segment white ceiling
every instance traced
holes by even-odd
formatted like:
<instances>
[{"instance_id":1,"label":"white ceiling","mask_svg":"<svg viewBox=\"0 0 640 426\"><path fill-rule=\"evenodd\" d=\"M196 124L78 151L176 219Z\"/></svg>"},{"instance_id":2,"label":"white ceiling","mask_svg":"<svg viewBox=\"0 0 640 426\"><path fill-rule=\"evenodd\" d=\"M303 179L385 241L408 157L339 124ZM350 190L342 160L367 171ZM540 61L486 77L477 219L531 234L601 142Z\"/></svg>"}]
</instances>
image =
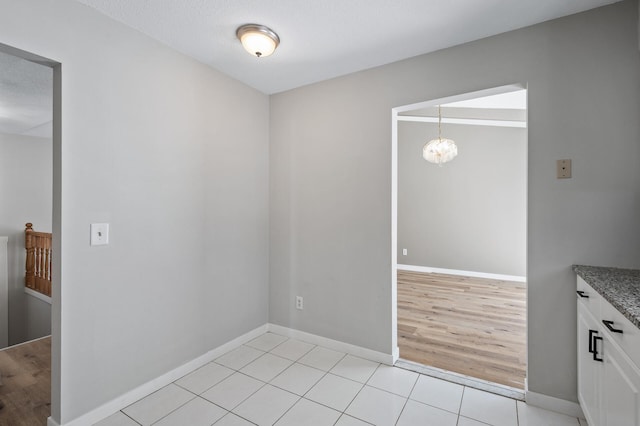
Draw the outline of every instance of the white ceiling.
<instances>
[{"instance_id":1,"label":"white ceiling","mask_svg":"<svg viewBox=\"0 0 640 426\"><path fill-rule=\"evenodd\" d=\"M619 0L77 0L247 84L267 94L272 94L330 78L385 64L612 3ZM280 35L281 43L273 56L255 59L244 51L235 36L236 27L248 23L264 24Z\"/></svg>"},{"instance_id":2,"label":"white ceiling","mask_svg":"<svg viewBox=\"0 0 640 426\"><path fill-rule=\"evenodd\" d=\"M472 97L461 101L441 103L441 119L442 123L512 127L526 127L527 90L519 89L493 95ZM433 105L431 100L416 104L416 108L401 112L398 118L402 121L413 121L429 123L438 123L438 105ZM428 104L428 106L421 105Z\"/></svg>"},{"instance_id":3,"label":"white ceiling","mask_svg":"<svg viewBox=\"0 0 640 426\"><path fill-rule=\"evenodd\" d=\"M0 133L9 134L16 134L51 138L51 133L53 90L53 73L51 68L30 62L12 55L0 52Z\"/></svg>"},{"instance_id":4,"label":"white ceiling","mask_svg":"<svg viewBox=\"0 0 640 426\"><path fill-rule=\"evenodd\" d=\"M525 110L527 106L527 90L519 90L488 96L480 97L462 101L446 103L441 106L445 107L466 108L514 109Z\"/></svg>"},{"instance_id":5,"label":"white ceiling","mask_svg":"<svg viewBox=\"0 0 640 426\"><path fill-rule=\"evenodd\" d=\"M77 0L265 93L272 94L342 75L385 64L619 1L615 0ZM52 74L49 68L0 53L0 132L51 137ZM282 43L273 55L266 58L255 58L246 53L235 36L236 27L246 23L257 23L269 26L279 34Z\"/></svg>"}]
</instances>

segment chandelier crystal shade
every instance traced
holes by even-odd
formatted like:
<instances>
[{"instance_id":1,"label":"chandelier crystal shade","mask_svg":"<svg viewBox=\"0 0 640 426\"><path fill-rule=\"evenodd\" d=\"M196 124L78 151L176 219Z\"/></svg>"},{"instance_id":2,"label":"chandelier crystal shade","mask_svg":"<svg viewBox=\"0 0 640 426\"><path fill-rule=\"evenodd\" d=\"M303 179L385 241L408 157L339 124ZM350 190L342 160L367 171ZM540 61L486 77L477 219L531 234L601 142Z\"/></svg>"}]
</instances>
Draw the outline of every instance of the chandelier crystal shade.
<instances>
[{"instance_id":1,"label":"chandelier crystal shade","mask_svg":"<svg viewBox=\"0 0 640 426\"><path fill-rule=\"evenodd\" d=\"M454 141L450 139L442 138L441 133L441 108L439 104L438 109L438 138L430 141L425 144L423 148L423 158L427 161L436 164L441 165L454 159L458 153L457 147Z\"/></svg>"}]
</instances>

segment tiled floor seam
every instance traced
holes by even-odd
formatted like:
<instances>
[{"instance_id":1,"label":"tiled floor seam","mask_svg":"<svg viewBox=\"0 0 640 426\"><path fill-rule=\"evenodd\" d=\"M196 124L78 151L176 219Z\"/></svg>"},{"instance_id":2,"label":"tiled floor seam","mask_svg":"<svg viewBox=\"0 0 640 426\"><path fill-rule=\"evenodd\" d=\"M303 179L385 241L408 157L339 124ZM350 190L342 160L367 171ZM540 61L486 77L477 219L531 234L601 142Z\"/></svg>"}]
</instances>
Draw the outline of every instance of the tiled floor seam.
<instances>
[{"instance_id":1,"label":"tiled floor seam","mask_svg":"<svg viewBox=\"0 0 640 426\"><path fill-rule=\"evenodd\" d=\"M297 401L290 407L279 417L276 420L272 425L275 425L289 412L299 403L299 401L303 399L302 397L299 397ZM298 396L297 394L296 396Z\"/></svg>"},{"instance_id":2,"label":"tiled floor seam","mask_svg":"<svg viewBox=\"0 0 640 426\"><path fill-rule=\"evenodd\" d=\"M347 414L347 411L349 408L353 403L358 396L362 391L365 388L366 384L360 388L360 389L345 408L343 411L343 414L346 414L359 420L367 422L365 420L355 416L356 415Z\"/></svg>"},{"instance_id":3,"label":"tiled floor seam","mask_svg":"<svg viewBox=\"0 0 640 426\"><path fill-rule=\"evenodd\" d=\"M409 398L407 397L404 402L403 406L398 415L398 417L395 422L394 425L394 426L397 425L400 420L409 400Z\"/></svg>"},{"instance_id":4,"label":"tiled floor seam","mask_svg":"<svg viewBox=\"0 0 640 426\"><path fill-rule=\"evenodd\" d=\"M190 393L195 397L191 398L165 415L151 423L151 425L153 425L159 422L170 415L184 406L193 400L198 397L198 396L187 390ZM138 423L137 420L133 419Z\"/></svg>"},{"instance_id":5,"label":"tiled floor seam","mask_svg":"<svg viewBox=\"0 0 640 426\"><path fill-rule=\"evenodd\" d=\"M245 398L238 403L230 410L227 411L232 412L240 417L242 417L241 416L233 411L234 410L236 409L241 405L248 399L259 391L267 385L267 383L263 382L260 379L259 381L263 383L260 387L250 394ZM238 371L237 374L242 374L248 377L252 377ZM212 401L206 400L208 401L212 403L214 402Z\"/></svg>"},{"instance_id":6,"label":"tiled floor seam","mask_svg":"<svg viewBox=\"0 0 640 426\"><path fill-rule=\"evenodd\" d=\"M121 410L120 412L127 417L133 421L137 424L142 426L141 423L140 423L134 419L130 416L125 413Z\"/></svg>"},{"instance_id":7,"label":"tiled floor seam","mask_svg":"<svg viewBox=\"0 0 640 426\"><path fill-rule=\"evenodd\" d=\"M458 418L461 416L461 412L463 400L464 400L465 392L467 388L466 386L463 386L462 393L460 400L460 402L458 408L458 413L457 411ZM458 421L459 423L459 418Z\"/></svg>"},{"instance_id":8,"label":"tiled floor seam","mask_svg":"<svg viewBox=\"0 0 640 426\"><path fill-rule=\"evenodd\" d=\"M405 400L403 407L398 416L398 417L395 422L396 426L402 416L407 405L411 395L413 391L414 390L419 378L419 374L415 380ZM381 364L380 363L376 369L377 372L380 368ZM370 381L373 376L376 373L374 372L368 380ZM404 397L403 395L393 394Z\"/></svg>"}]
</instances>

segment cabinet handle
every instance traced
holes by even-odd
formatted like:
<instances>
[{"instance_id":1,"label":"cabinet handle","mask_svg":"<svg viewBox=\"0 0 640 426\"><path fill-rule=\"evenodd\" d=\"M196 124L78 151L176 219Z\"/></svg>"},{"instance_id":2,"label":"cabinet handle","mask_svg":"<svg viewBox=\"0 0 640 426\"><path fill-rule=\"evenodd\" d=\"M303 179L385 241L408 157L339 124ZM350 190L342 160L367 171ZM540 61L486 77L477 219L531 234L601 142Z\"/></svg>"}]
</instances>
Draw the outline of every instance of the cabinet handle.
<instances>
[{"instance_id":1,"label":"cabinet handle","mask_svg":"<svg viewBox=\"0 0 640 426\"><path fill-rule=\"evenodd\" d=\"M598 340L602 341L604 339L601 337L595 336L593 340L593 350L594 348L593 355L593 359L594 361L603 362L603 358L598 358L597 343Z\"/></svg>"},{"instance_id":2,"label":"cabinet handle","mask_svg":"<svg viewBox=\"0 0 640 426\"><path fill-rule=\"evenodd\" d=\"M578 290L579 291L576 291L578 295L582 298L589 298L589 296L584 293L586 292L582 291Z\"/></svg>"},{"instance_id":3,"label":"cabinet handle","mask_svg":"<svg viewBox=\"0 0 640 426\"><path fill-rule=\"evenodd\" d=\"M606 320L602 320L602 323L606 326L609 331L616 333L623 333L623 330L619 329L617 329L613 327L614 321Z\"/></svg>"},{"instance_id":4,"label":"cabinet handle","mask_svg":"<svg viewBox=\"0 0 640 426\"><path fill-rule=\"evenodd\" d=\"M598 333L598 331L596 330L591 330L590 328L589 333L589 353L594 353L594 348L593 341L594 343L593 335Z\"/></svg>"}]
</instances>

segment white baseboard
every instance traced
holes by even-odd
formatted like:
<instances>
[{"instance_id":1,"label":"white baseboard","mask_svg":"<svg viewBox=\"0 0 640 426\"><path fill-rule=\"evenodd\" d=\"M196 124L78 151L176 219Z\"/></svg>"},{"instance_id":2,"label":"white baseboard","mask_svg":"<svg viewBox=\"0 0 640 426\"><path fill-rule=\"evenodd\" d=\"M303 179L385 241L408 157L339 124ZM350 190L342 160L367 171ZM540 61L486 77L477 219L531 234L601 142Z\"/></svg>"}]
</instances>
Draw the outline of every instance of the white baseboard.
<instances>
[{"instance_id":1,"label":"white baseboard","mask_svg":"<svg viewBox=\"0 0 640 426\"><path fill-rule=\"evenodd\" d=\"M170 371L159 377L148 382L77 418L62 424L58 423L50 417L47 420L47 426L84 426L93 424L109 416L169 384L224 354L265 333L270 332L321 346L377 362L392 365L398 356L398 348L394 349L393 354L388 354L286 327L268 323L238 337L175 369ZM527 404L575 417L585 418L578 403L568 401L533 392L526 390L525 399Z\"/></svg>"},{"instance_id":2,"label":"white baseboard","mask_svg":"<svg viewBox=\"0 0 640 426\"><path fill-rule=\"evenodd\" d=\"M52 335L48 335L40 337L34 339L18 343L17 344L2 348L0 348L0 352L8 349L12 349L20 346L29 344L44 339L52 337L50 336Z\"/></svg>"},{"instance_id":3,"label":"white baseboard","mask_svg":"<svg viewBox=\"0 0 640 426\"><path fill-rule=\"evenodd\" d=\"M331 349L388 365L393 365L394 359L394 355L376 351L347 343L331 339L305 332L269 323L266 328L270 332L318 345Z\"/></svg>"},{"instance_id":4,"label":"white baseboard","mask_svg":"<svg viewBox=\"0 0 640 426\"><path fill-rule=\"evenodd\" d=\"M57 424L50 416L47 421L47 426L82 426L91 425L115 413L148 395L168 385L176 380L210 362L224 354L261 335L267 331L267 323L218 347L193 360L186 363L122 395L87 413L77 418L62 424Z\"/></svg>"},{"instance_id":5,"label":"white baseboard","mask_svg":"<svg viewBox=\"0 0 640 426\"><path fill-rule=\"evenodd\" d=\"M565 400L533 392L527 390L525 394L525 400L527 404L574 417L584 418L584 415L580 406L578 403Z\"/></svg>"},{"instance_id":6,"label":"white baseboard","mask_svg":"<svg viewBox=\"0 0 640 426\"><path fill-rule=\"evenodd\" d=\"M358 346L273 324L265 324L245 334L210 351L203 355L172 370L157 378L152 380L73 420L60 424L50 417L47 421L47 426L84 426L96 423L180 378L224 354L261 335L268 331L285 336L297 339L356 356L389 365L393 365L394 357L398 357L396 348L396 354L387 354Z\"/></svg>"},{"instance_id":7,"label":"white baseboard","mask_svg":"<svg viewBox=\"0 0 640 426\"><path fill-rule=\"evenodd\" d=\"M434 273L463 276L482 278L494 279L507 281L526 282L526 277L521 276L498 274L480 272L448 269L428 267L412 265L398 264L396 269L415 272Z\"/></svg>"},{"instance_id":8,"label":"white baseboard","mask_svg":"<svg viewBox=\"0 0 640 426\"><path fill-rule=\"evenodd\" d=\"M24 293L29 295L42 301L50 305L52 304L52 300L51 297L50 297L26 287L24 287Z\"/></svg>"}]
</instances>

